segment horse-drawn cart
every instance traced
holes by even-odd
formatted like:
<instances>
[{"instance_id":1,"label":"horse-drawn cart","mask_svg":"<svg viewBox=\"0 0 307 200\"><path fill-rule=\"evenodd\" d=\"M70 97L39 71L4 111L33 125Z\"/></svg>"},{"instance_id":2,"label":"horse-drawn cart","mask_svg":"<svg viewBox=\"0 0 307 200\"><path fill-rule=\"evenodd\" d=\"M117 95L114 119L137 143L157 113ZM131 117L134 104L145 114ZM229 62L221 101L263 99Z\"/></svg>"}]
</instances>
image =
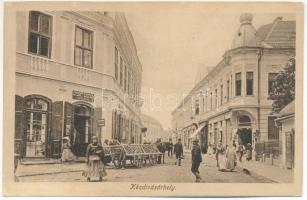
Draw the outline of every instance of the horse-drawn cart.
<instances>
[{"instance_id":1,"label":"horse-drawn cart","mask_svg":"<svg viewBox=\"0 0 307 200\"><path fill-rule=\"evenodd\" d=\"M105 155L108 160L112 160L114 166L118 168L125 167L128 160L131 165L139 168L144 166L148 164L153 165L157 163L157 159L160 154L161 154L157 148L156 145L152 144L123 144L119 145L115 145L109 146L104 147L105 151Z\"/></svg>"}]
</instances>

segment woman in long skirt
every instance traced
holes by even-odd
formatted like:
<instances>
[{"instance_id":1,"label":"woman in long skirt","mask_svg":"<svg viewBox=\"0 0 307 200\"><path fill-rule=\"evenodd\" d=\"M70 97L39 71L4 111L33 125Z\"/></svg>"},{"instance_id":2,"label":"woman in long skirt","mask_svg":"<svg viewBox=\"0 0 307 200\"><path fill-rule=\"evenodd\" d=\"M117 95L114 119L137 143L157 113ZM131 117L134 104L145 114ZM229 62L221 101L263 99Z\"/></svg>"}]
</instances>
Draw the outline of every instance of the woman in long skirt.
<instances>
[{"instance_id":1,"label":"woman in long skirt","mask_svg":"<svg viewBox=\"0 0 307 200\"><path fill-rule=\"evenodd\" d=\"M226 169L230 171L233 171L235 169L236 163L235 165L236 161L236 148L234 143L231 147L227 148L226 153L226 159L227 157L226 164Z\"/></svg>"},{"instance_id":2,"label":"woman in long skirt","mask_svg":"<svg viewBox=\"0 0 307 200\"><path fill-rule=\"evenodd\" d=\"M96 136L93 136L92 139L92 143L88 145L86 153L87 162L86 164L86 168L83 173L82 175L86 177L87 179L87 181L91 181L95 180L102 181L103 177L107 175L107 173L106 173L103 161L104 159L104 152L102 146L98 144L98 140Z\"/></svg>"},{"instance_id":3,"label":"woman in long skirt","mask_svg":"<svg viewBox=\"0 0 307 200\"><path fill-rule=\"evenodd\" d=\"M63 140L63 150L61 158L61 160L63 163L67 162L71 162L76 160L76 158L74 154L73 154L71 150L71 146L69 137L64 137Z\"/></svg>"},{"instance_id":4,"label":"woman in long skirt","mask_svg":"<svg viewBox=\"0 0 307 200\"><path fill-rule=\"evenodd\" d=\"M248 143L246 149L246 160L249 161L252 159L252 147L250 143Z\"/></svg>"}]
</instances>

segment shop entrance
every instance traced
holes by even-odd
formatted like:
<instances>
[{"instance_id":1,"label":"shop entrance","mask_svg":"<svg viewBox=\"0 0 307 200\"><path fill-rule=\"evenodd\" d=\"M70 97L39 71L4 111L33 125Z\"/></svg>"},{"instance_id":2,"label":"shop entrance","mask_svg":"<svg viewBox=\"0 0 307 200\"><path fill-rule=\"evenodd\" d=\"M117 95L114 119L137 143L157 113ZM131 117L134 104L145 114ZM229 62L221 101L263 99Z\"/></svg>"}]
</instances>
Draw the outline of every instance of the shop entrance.
<instances>
[{"instance_id":1,"label":"shop entrance","mask_svg":"<svg viewBox=\"0 0 307 200\"><path fill-rule=\"evenodd\" d=\"M86 149L91 140L92 124L92 110L89 106L83 105L75 105L74 108L74 129L75 127L74 134L74 141L73 150L75 155L79 157L84 157L86 153Z\"/></svg>"},{"instance_id":2,"label":"shop entrance","mask_svg":"<svg viewBox=\"0 0 307 200\"><path fill-rule=\"evenodd\" d=\"M252 144L252 132L251 128L242 128L238 130L239 142L240 143L245 146L249 143Z\"/></svg>"}]
</instances>

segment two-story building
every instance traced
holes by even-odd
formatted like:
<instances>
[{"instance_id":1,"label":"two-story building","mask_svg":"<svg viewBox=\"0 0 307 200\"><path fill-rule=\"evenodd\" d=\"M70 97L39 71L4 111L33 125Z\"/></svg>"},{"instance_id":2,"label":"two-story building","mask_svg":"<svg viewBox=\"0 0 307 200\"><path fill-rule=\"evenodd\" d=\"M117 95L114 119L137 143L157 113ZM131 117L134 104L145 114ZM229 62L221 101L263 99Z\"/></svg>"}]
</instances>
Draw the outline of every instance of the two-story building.
<instances>
[{"instance_id":1,"label":"two-story building","mask_svg":"<svg viewBox=\"0 0 307 200\"><path fill-rule=\"evenodd\" d=\"M62 139L66 136L70 137L73 151L78 156L84 156L87 144L89 144L93 135L98 136L99 140L115 138L124 143L138 143L141 139L140 128L141 124L139 99L142 77L142 67L137 54L137 50L131 33L123 13L95 12L42 11L17 12L16 33L16 84L15 151L23 157L59 157L61 153Z\"/></svg>"},{"instance_id":2,"label":"two-story building","mask_svg":"<svg viewBox=\"0 0 307 200\"><path fill-rule=\"evenodd\" d=\"M250 143L253 145L258 142L273 140L278 140L278 130L274 123L276 116L272 115L272 101L269 97L272 90L272 83L276 74L282 70L290 57L295 54L295 44L296 26L295 21L285 21L280 17L276 18L272 23L264 25L256 30L252 24L253 14L242 14L240 18L241 24L232 42L232 48L225 52L221 61L199 82L195 86L180 104L172 113L172 123L173 129L184 142L186 147L190 147L192 137L197 137L201 140L204 151L209 144L216 144L220 141L225 145L235 142L245 144Z\"/></svg>"}]
</instances>

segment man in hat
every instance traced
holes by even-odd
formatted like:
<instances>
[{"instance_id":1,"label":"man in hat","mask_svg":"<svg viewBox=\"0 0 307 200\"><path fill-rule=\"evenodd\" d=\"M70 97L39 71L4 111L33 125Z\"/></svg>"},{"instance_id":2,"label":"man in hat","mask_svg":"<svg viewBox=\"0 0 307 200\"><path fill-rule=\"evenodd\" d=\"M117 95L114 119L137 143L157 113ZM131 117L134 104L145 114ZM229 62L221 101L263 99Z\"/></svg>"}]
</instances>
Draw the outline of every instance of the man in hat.
<instances>
[{"instance_id":1,"label":"man in hat","mask_svg":"<svg viewBox=\"0 0 307 200\"><path fill-rule=\"evenodd\" d=\"M193 145L191 153L192 155L192 165L191 170L193 174L194 174L196 178L196 182L200 182L201 180L199 169L200 164L202 161L201 149L199 145L199 141L200 140L196 139L193 141Z\"/></svg>"},{"instance_id":2,"label":"man in hat","mask_svg":"<svg viewBox=\"0 0 307 200\"><path fill-rule=\"evenodd\" d=\"M183 154L183 148L180 137L178 140L178 141L174 146L174 153L176 156L176 160L175 165L177 165L177 160L178 162L178 166L181 166L181 161Z\"/></svg>"}]
</instances>

